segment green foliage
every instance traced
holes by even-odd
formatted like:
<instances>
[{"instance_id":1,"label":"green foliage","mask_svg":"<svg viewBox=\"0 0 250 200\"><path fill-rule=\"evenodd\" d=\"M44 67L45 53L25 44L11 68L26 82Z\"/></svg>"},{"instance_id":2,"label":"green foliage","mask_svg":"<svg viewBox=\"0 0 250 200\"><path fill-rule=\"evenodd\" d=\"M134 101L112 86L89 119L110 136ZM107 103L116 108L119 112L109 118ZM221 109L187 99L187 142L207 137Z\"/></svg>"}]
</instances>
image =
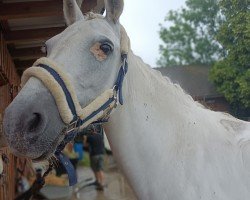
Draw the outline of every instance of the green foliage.
<instances>
[{"instance_id":1,"label":"green foliage","mask_svg":"<svg viewBox=\"0 0 250 200\"><path fill-rule=\"evenodd\" d=\"M84 151L84 156L82 160L80 160L78 164L79 166L90 167L90 162L89 153L85 152Z\"/></svg>"},{"instance_id":2,"label":"green foliage","mask_svg":"<svg viewBox=\"0 0 250 200\"><path fill-rule=\"evenodd\" d=\"M178 11L170 11L165 18L165 23L172 23L168 28L161 25L160 34L163 43L160 47L161 56L157 64L162 67L178 65L190 65L194 64L213 65L210 75L211 80L214 82L218 89L226 98L231 104L236 111L245 108L250 109L250 4L249 0L186 0L186 7Z\"/></svg>"},{"instance_id":3,"label":"green foliage","mask_svg":"<svg viewBox=\"0 0 250 200\"><path fill-rule=\"evenodd\" d=\"M160 37L164 43L160 47L160 52L161 56L157 63L159 66L163 67L177 65L199 64L203 64L208 65L219 59L222 53L222 49L215 39L215 35L217 34L218 28L222 21L217 0L186 0L186 8L184 8L179 11L170 11L165 18L165 22L170 22L172 25L169 27L165 27L161 24L160 33Z\"/></svg>"},{"instance_id":4,"label":"green foliage","mask_svg":"<svg viewBox=\"0 0 250 200\"><path fill-rule=\"evenodd\" d=\"M226 50L226 54L224 58L215 64L212 69L210 74L211 80L213 80L217 87L219 91L223 93L228 101L233 105L236 110L240 107L250 108L250 11L249 13L250 5L248 0L221 0L220 5L222 13L225 18L225 22L221 26L217 35L217 39L220 43Z\"/></svg>"}]
</instances>

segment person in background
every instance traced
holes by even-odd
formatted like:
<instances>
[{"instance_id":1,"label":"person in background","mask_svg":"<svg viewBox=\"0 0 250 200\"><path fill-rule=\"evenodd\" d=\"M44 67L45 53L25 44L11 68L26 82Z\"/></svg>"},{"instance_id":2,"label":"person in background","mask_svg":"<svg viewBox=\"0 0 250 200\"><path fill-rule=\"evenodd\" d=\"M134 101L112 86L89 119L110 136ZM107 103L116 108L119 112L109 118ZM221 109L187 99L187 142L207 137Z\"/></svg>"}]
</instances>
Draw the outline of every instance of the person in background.
<instances>
[{"instance_id":1,"label":"person in background","mask_svg":"<svg viewBox=\"0 0 250 200\"><path fill-rule=\"evenodd\" d=\"M89 147L89 151L91 168L95 176L96 180L97 189L99 190L103 190L104 189L103 184L104 186L104 175L103 171L104 155L105 150L104 146L104 142L103 129L101 125L90 125L92 126L91 129L90 134L84 136L84 146L88 146Z\"/></svg>"}]
</instances>

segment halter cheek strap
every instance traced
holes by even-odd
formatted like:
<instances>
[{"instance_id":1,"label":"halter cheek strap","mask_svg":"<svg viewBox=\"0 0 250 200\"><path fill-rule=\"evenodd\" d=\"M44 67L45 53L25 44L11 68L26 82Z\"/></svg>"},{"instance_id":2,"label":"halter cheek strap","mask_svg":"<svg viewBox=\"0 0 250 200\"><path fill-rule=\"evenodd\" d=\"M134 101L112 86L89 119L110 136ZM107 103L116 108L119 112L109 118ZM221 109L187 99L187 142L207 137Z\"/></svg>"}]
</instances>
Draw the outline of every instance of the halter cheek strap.
<instances>
[{"instance_id":1,"label":"halter cheek strap","mask_svg":"<svg viewBox=\"0 0 250 200\"><path fill-rule=\"evenodd\" d=\"M41 80L45 86L49 89L55 100L61 117L64 122L67 126L63 132L65 135L64 139L57 148L55 152L55 156L60 160L67 172L69 177L69 186L73 185L77 182L76 175L75 171L71 163L66 156L65 156L60 152L63 150L67 143L74 139L77 134L77 130L79 130L79 128L83 128L92 123L100 123L107 122L110 114L117 104L117 99L122 106L123 104L122 87L124 78L128 70L127 58L127 54L122 54L122 64L119 70L117 78L114 84L113 89L109 89L105 91L86 107L82 108L81 107L78 100L72 85L69 79L66 74L61 71L60 67L55 63L51 60L47 58L41 58L35 62L33 67L27 69L24 73L22 77L22 86L26 83L31 76L35 77Z\"/></svg>"}]
</instances>

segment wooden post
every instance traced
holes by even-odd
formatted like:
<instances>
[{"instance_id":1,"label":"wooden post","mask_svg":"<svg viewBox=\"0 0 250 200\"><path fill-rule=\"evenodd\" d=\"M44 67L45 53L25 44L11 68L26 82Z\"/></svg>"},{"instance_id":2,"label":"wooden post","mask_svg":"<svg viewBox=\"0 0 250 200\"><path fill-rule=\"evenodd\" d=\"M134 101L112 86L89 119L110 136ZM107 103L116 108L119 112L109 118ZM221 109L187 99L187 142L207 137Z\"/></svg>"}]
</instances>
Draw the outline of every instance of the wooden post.
<instances>
[{"instance_id":1,"label":"wooden post","mask_svg":"<svg viewBox=\"0 0 250 200\"><path fill-rule=\"evenodd\" d=\"M14 63L8 51L6 43L1 32L0 33L0 141L0 145L3 140L2 136L3 130L2 126L3 114L5 109L11 102L16 95L17 95L20 83L20 78L16 71ZM10 151L7 147L0 147L0 155L5 157L8 159L3 159L3 173L0 174L0 200L10 200L14 199L16 195L15 191L16 187L16 180L18 176L20 176L17 170L20 167L26 175L28 173L26 169L30 164L30 162L20 158L15 157ZM25 162L29 164L25 166L20 165Z\"/></svg>"}]
</instances>

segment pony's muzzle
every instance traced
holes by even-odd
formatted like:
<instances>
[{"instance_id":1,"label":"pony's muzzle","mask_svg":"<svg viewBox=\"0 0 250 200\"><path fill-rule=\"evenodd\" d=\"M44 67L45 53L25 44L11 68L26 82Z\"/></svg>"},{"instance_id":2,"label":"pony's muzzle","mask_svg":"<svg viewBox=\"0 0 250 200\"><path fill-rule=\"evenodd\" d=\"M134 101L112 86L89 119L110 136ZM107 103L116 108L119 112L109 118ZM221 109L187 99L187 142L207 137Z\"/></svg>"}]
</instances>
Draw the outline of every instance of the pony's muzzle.
<instances>
[{"instance_id":1,"label":"pony's muzzle","mask_svg":"<svg viewBox=\"0 0 250 200\"><path fill-rule=\"evenodd\" d=\"M5 112L3 126L4 124L4 135L8 144L12 150L15 154L23 156L27 156L31 158L38 157L40 153L43 153L45 145L44 142L45 138L50 138L47 134L46 128L50 125L50 121L49 117L53 114L50 113L51 109L47 108L47 105L42 103L43 102L47 103L50 99L44 95L39 95L39 97L31 97L26 99L15 101L6 108ZM35 100L36 103L30 103L29 99ZM50 100L53 101L53 99Z\"/></svg>"}]
</instances>

